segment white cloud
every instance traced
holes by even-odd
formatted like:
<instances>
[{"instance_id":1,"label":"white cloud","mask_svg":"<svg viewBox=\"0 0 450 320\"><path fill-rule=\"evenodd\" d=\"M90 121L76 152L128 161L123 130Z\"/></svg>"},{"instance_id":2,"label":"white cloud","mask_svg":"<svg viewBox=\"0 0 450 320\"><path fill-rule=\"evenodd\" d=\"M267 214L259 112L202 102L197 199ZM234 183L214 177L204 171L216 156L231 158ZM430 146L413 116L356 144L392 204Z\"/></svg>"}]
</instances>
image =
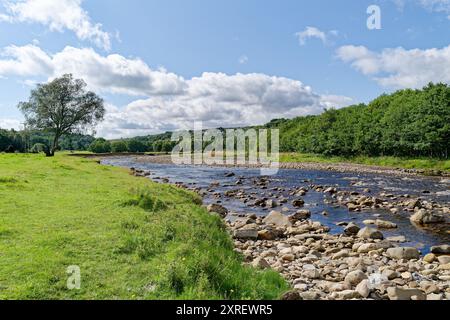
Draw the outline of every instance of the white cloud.
<instances>
[{"instance_id":1,"label":"white cloud","mask_svg":"<svg viewBox=\"0 0 450 320\"><path fill-rule=\"evenodd\" d=\"M78 38L82 40L88 40L94 43L98 46L106 50L111 49L111 36L106 32L102 30L102 25L98 23L93 23L89 15L81 6L82 0L20 0L15 2L5 1L5 7L8 14L0 14L0 21L39 23L45 25L52 31L62 32L65 30L69 30L75 33Z\"/></svg>"},{"instance_id":2,"label":"white cloud","mask_svg":"<svg viewBox=\"0 0 450 320\"><path fill-rule=\"evenodd\" d=\"M337 50L337 56L343 61L351 64L355 69L377 81L382 86L394 88L419 88L430 82L439 82L450 83L450 45L441 49L437 48L425 49L426 50L416 49L407 50L403 48L391 48L385 49L380 52L373 52L363 46L354 46L350 45L341 47Z\"/></svg>"},{"instance_id":3,"label":"white cloud","mask_svg":"<svg viewBox=\"0 0 450 320\"><path fill-rule=\"evenodd\" d=\"M75 77L84 79L90 88L100 92L119 93L145 97L131 103L122 109L109 105L106 119L99 127L98 134L110 138L125 137L171 130L192 128L194 121L202 121L206 127L224 127L263 124L274 118L316 114L328 107L341 107L353 103L349 97L319 95L299 81L282 77L269 76L261 73L228 75L223 73L204 73L198 77L187 79L163 69L153 70L141 59L129 59L117 54L103 56L90 49L82 49L67 47L57 54L46 53L34 45L21 47L11 46L4 50L4 60L0 59L0 76L18 75L26 78L26 83L32 83L34 77L46 77L50 79L66 73L73 73Z\"/></svg>"},{"instance_id":4,"label":"white cloud","mask_svg":"<svg viewBox=\"0 0 450 320\"><path fill-rule=\"evenodd\" d=\"M321 113L324 108L348 106L354 101L348 97L336 96L323 96L316 93L309 87L304 85L299 81L280 77L273 77L263 74L242 74L228 75L221 73L205 73L200 76L186 81L187 88L184 94L170 97L162 96L134 101L123 109L110 110L104 123L101 124L98 131L99 135L111 138L124 137L182 129L192 129L195 121L202 121L204 127L208 128L246 126L266 123L274 118L302 116Z\"/></svg>"},{"instance_id":5,"label":"white cloud","mask_svg":"<svg viewBox=\"0 0 450 320\"><path fill-rule=\"evenodd\" d=\"M9 130L12 129L19 130L23 128L23 126L20 121L21 120L9 118L0 118L0 129L5 129Z\"/></svg>"},{"instance_id":6,"label":"white cloud","mask_svg":"<svg viewBox=\"0 0 450 320\"><path fill-rule=\"evenodd\" d=\"M315 27L309 26L303 31L299 32L298 32L294 35L298 38L300 45L305 45L307 40L313 38L315 38L321 40L323 44L327 44L329 41L329 37L334 37L338 35L338 31L336 30L332 30L328 32L321 31L321 30Z\"/></svg>"},{"instance_id":7,"label":"white cloud","mask_svg":"<svg viewBox=\"0 0 450 320\"><path fill-rule=\"evenodd\" d=\"M44 76L52 79L65 73L72 73L75 77L82 78L88 83L91 89L107 92L146 96L164 94L177 94L182 92L185 84L184 79L172 73L167 73L164 69L156 70L150 69L146 63L139 59L129 59L117 54L102 56L89 48L80 49L68 46L60 52L52 55L46 53L38 47L33 45L27 45L22 47L10 46L4 49L2 56L6 59L0 59L0 76L14 75L23 76Z\"/></svg>"}]
</instances>

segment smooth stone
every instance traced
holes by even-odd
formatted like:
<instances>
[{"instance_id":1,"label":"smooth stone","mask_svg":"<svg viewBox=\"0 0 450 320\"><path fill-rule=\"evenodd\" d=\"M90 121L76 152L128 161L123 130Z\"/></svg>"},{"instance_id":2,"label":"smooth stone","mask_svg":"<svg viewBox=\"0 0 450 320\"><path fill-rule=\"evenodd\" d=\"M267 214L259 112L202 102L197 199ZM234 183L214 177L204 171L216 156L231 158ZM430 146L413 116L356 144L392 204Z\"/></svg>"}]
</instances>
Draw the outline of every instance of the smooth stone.
<instances>
[{"instance_id":1,"label":"smooth stone","mask_svg":"<svg viewBox=\"0 0 450 320\"><path fill-rule=\"evenodd\" d=\"M387 254L390 258L399 260L402 259L408 260L415 259L419 259L420 257L420 253L417 248L409 247L399 247L395 248L391 248L387 250Z\"/></svg>"},{"instance_id":2,"label":"smooth stone","mask_svg":"<svg viewBox=\"0 0 450 320\"><path fill-rule=\"evenodd\" d=\"M383 234L379 231L378 230L366 227L360 230L357 235L359 238L368 239L378 239L382 240L384 238Z\"/></svg>"},{"instance_id":3,"label":"smooth stone","mask_svg":"<svg viewBox=\"0 0 450 320\"><path fill-rule=\"evenodd\" d=\"M418 289L407 289L396 287L391 287L387 288L387 293L390 300L410 300L414 297L416 297L418 301L419 300L426 300L426 296L424 292Z\"/></svg>"}]
</instances>

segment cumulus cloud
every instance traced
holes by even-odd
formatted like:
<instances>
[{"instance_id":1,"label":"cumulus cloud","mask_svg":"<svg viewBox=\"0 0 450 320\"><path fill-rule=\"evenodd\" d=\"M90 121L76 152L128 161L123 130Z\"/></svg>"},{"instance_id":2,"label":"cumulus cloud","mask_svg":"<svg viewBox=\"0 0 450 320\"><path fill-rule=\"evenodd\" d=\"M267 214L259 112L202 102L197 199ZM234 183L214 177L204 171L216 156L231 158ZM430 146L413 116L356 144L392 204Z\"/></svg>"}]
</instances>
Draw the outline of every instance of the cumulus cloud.
<instances>
[{"instance_id":1,"label":"cumulus cloud","mask_svg":"<svg viewBox=\"0 0 450 320\"><path fill-rule=\"evenodd\" d=\"M92 49L81 49L68 47L55 54L46 53L37 46L28 45L23 47L11 46L3 50L3 59L0 58L0 76L12 75L30 78L39 76L51 79L66 73L73 73L75 77L84 79L90 88L98 92L119 93L139 96L139 99L120 109L109 104L105 121L99 126L98 134L109 138L126 137L137 135L192 128L195 121L202 121L206 128L227 127L263 124L275 118L317 114L330 107L342 107L353 103L350 98L339 96L321 95L299 81L283 77L279 77L258 73L228 75L224 73L204 73L197 77L187 79L163 69L153 70L141 59L129 59L117 54L104 56L97 53Z\"/></svg>"},{"instance_id":2,"label":"cumulus cloud","mask_svg":"<svg viewBox=\"0 0 450 320\"><path fill-rule=\"evenodd\" d=\"M8 14L0 14L0 21L15 22L22 22L37 23L45 25L52 31L62 32L65 30L69 30L75 33L78 38L82 40L87 40L106 50L111 49L111 35L102 30L102 24L92 22L88 13L81 6L82 0L19 0L17 1L5 1L5 7Z\"/></svg>"},{"instance_id":3,"label":"cumulus cloud","mask_svg":"<svg viewBox=\"0 0 450 320\"><path fill-rule=\"evenodd\" d=\"M76 77L84 79L93 90L107 92L146 96L164 94L177 94L182 92L185 84L184 79L172 73L168 73L164 69L152 70L146 63L139 59L129 59L117 54L102 56L89 47L81 49L68 46L56 54L48 54L35 45L27 45L22 47L10 46L3 50L2 55L4 59L0 59L0 76L14 75L23 76L45 76L51 78L59 76L65 73L72 73Z\"/></svg>"},{"instance_id":4,"label":"cumulus cloud","mask_svg":"<svg viewBox=\"0 0 450 320\"><path fill-rule=\"evenodd\" d=\"M206 73L186 81L187 87L184 95L152 97L135 101L130 104L123 109L110 110L105 121L99 126L98 134L109 138L161 132L182 129L192 129L195 121L202 121L204 128L231 127L253 125L266 123L274 118L302 116L321 113L325 108L348 106L354 101L350 98L339 96L323 96L316 93L309 87L296 80L280 77L274 77L263 74L241 74L229 75L222 73Z\"/></svg>"},{"instance_id":5,"label":"cumulus cloud","mask_svg":"<svg viewBox=\"0 0 450 320\"><path fill-rule=\"evenodd\" d=\"M437 48L425 49L426 50L416 49L407 50L403 48L391 48L385 49L380 52L374 52L363 46L356 46L351 45L340 47L337 51L337 56L343 61L351 64L355 69L377 81L382 86L394 88L419 88L430 82L439 82L450 83L450 45L441 49Z\"/></svg>"},{"instance_id":6,"label":"cumulus cloud","mask_svg":"<svg viewBox=\"0 0 450 320\"><path fill-rule=\"evenodd\" d=\"M307 40L313 38L315 38L321 40L323 44L327 44L330 36L337 36L338 32L338 31L334 30L330 31L327 33L315 27L309 26L303 31L299 32L298 32L294 35L298 38L300 45L305 45Z\"/></svg>"}]
</instances>

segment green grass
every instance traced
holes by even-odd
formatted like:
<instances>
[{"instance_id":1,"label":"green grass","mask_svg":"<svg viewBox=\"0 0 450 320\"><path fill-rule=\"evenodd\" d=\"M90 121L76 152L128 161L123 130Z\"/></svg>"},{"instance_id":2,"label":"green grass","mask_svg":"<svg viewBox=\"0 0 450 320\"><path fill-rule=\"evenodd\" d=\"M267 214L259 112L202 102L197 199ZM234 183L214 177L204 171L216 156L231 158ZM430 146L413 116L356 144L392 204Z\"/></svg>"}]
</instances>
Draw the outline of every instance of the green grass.
<instances>
[{"instance_id":1,"label":"green grass","mask_svg":"<svg viewBox=\"0 0 450 320\"><path fill-rule=\"evenodd\" d=\"M292 153L285 153L280 155L280 162L302 162L325 163L343 163L347 162L351 163L398 168L413 169L445 171L450 172L450 160L443 160L424 158L410 158L388 157L368 157L360 156L351 158L339 157L328 157L320 155Z\"/></svg>"},{"instance_id":2,"label":"green grass","mask_svg":"<svg viewBox=\"0 0 450 320\"><path fill-rule=\"evenodd\" d=\"M0 154L0 299L275 299L288 289L286 282L274 271L260 271L242 265L241 257L233 251L233 244L220 219L209 214L198 205L200 199L192 193L171 186L156 184L147 179L132 177L125 169L101 166L91 160L61 155L51 158L38 155ZM81 290L67 290L67 268L73 264L81 268Z\"/></svg>"}]
</instances>

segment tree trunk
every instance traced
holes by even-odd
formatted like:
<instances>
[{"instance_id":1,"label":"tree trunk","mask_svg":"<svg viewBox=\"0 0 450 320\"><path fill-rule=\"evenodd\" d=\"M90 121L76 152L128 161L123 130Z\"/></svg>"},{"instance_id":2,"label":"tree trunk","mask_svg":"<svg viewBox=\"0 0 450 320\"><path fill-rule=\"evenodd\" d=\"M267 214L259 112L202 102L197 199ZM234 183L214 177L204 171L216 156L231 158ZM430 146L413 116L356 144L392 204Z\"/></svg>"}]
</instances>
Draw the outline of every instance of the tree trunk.
<instances>
[{"instance_id":1,"label":"tree trunk","mask_svg":"<svg viewBox=\"0 0 450 320\"><path fill-rule=\"evenodd\" d=\"M46 150L46 156L48 157L52 157L54 156L56 151L58 147L59 141L59 139L61 135L62 134L56 133L51 147Z\"/></svg>"}]
</instances>

